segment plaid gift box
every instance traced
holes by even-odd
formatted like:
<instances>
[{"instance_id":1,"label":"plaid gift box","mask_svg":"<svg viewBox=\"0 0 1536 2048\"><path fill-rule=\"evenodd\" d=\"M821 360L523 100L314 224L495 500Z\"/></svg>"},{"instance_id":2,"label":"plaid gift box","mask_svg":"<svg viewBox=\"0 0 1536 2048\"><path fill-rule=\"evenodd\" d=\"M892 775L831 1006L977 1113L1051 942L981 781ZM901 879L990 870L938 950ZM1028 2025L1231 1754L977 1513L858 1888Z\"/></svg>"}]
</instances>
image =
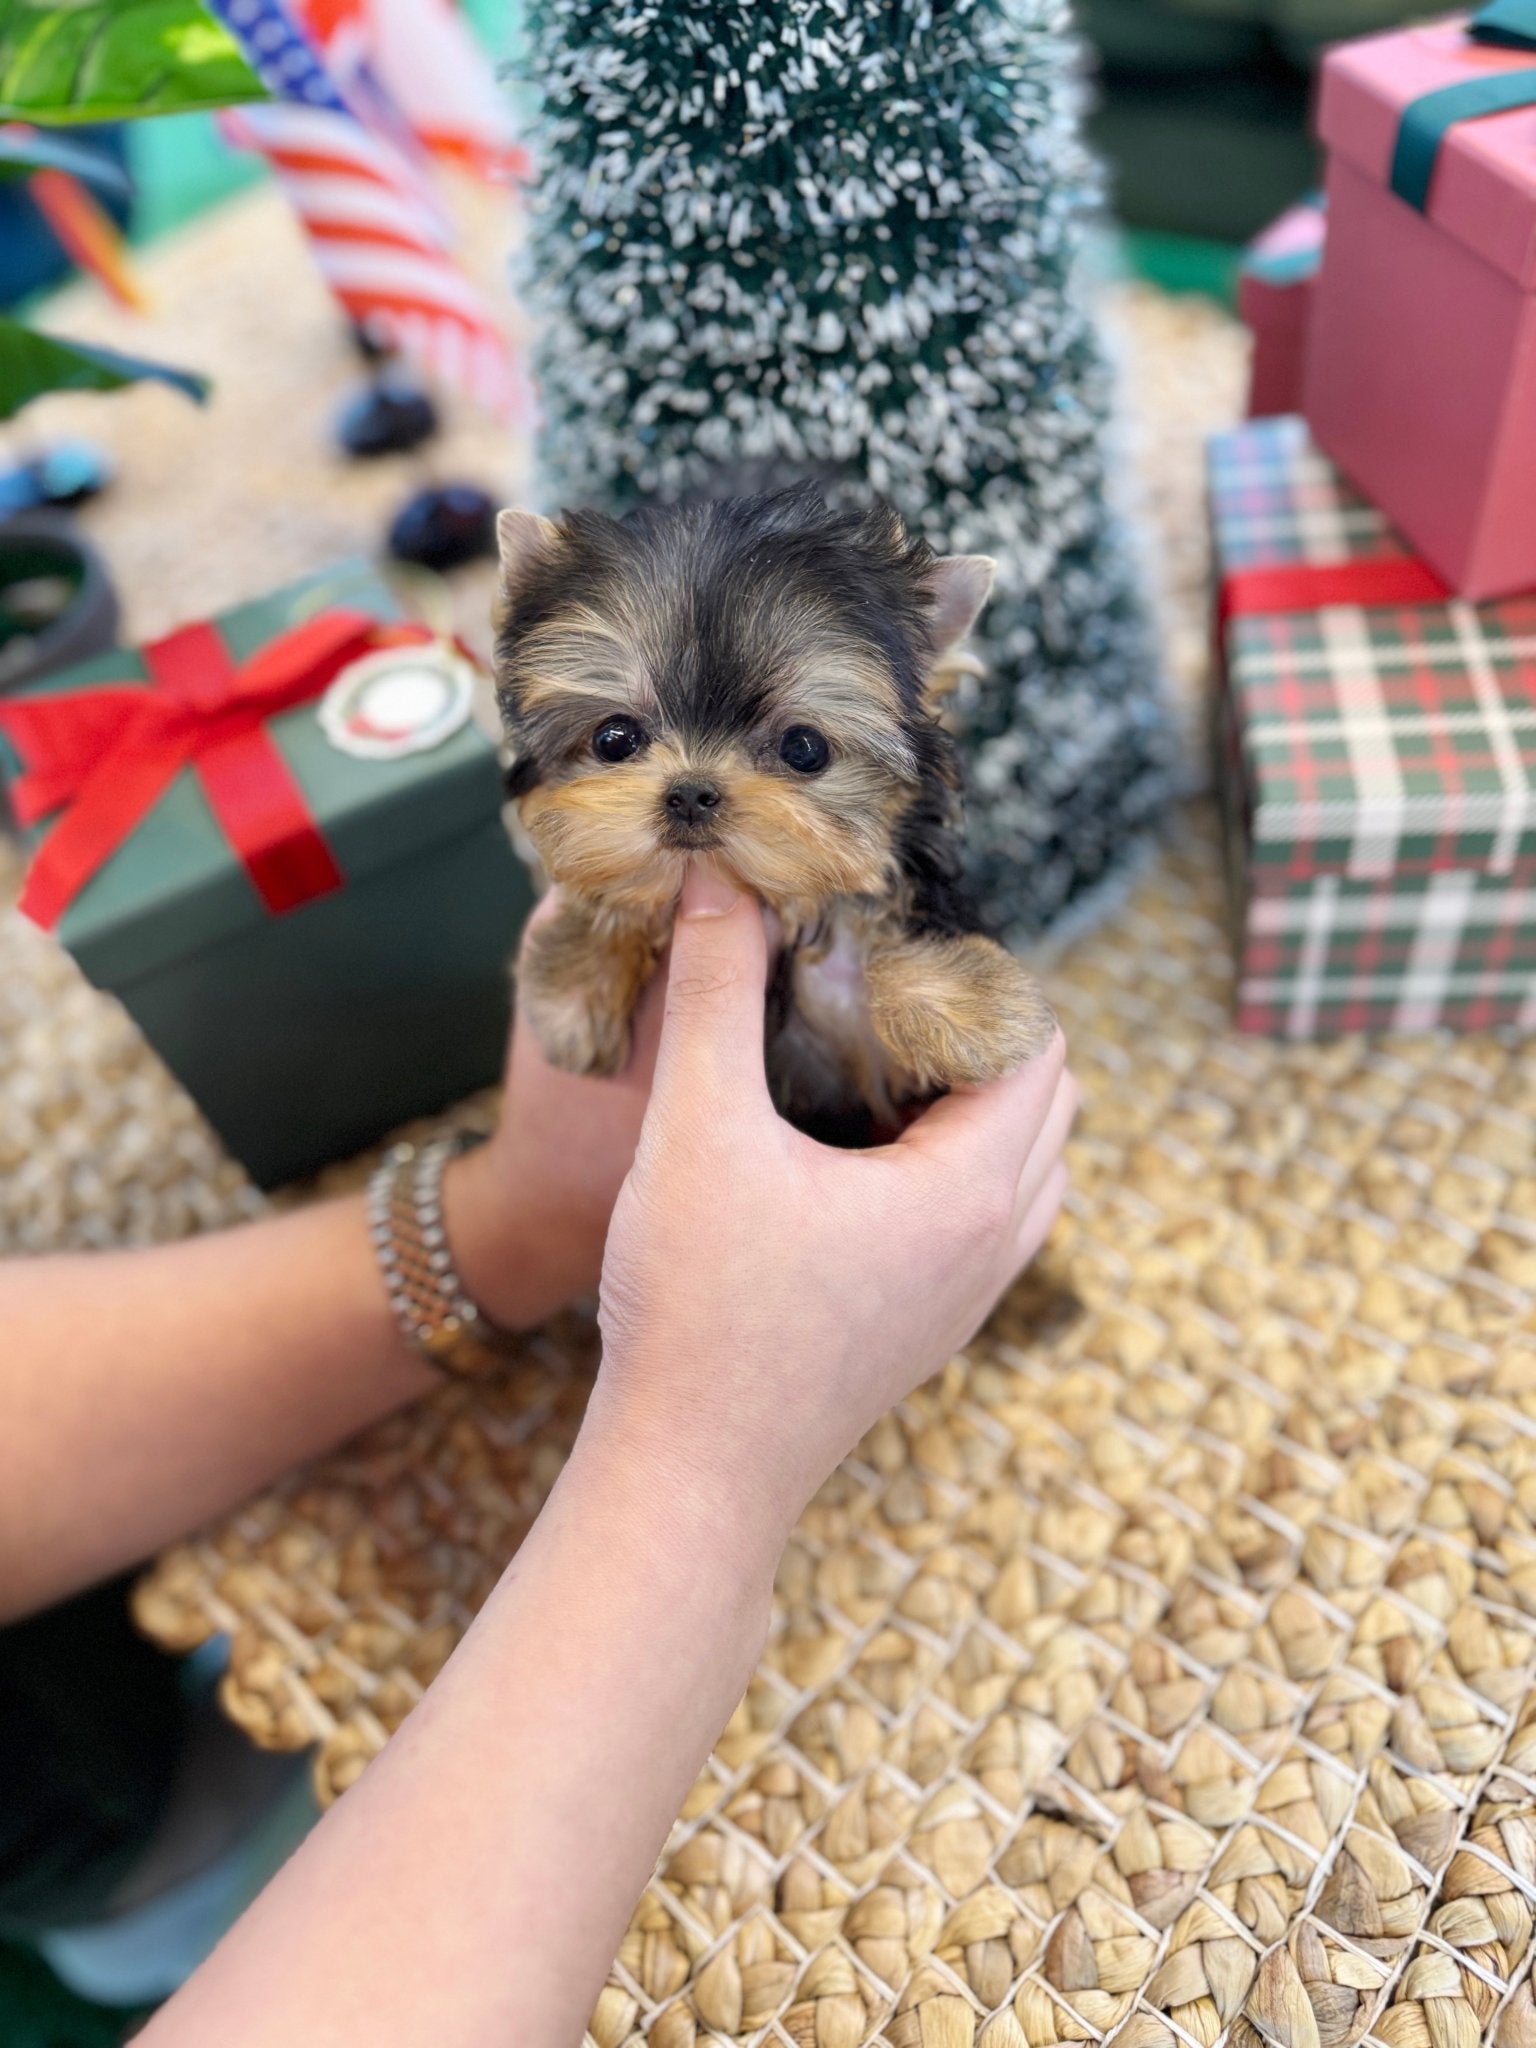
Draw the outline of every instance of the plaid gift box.
<instances>
[{"instance_id":1,"label":"plaid gift box","mask_svg":"<svg viewBox=\"0 0 1536 2048\"><path fill-rule=\"evenodd\" d=\"M1237 1020L1243 1029L1300 1040L1365 1030L1536 1028L1536 595L1478 606L1456 600L1311 444L1300 419L1259 420L1210 442L1209 482L1220 590L1219 627L1225 679L1218 701L1218 777L1230 844L1238 956Z\"/></svg>"}]
</instances>

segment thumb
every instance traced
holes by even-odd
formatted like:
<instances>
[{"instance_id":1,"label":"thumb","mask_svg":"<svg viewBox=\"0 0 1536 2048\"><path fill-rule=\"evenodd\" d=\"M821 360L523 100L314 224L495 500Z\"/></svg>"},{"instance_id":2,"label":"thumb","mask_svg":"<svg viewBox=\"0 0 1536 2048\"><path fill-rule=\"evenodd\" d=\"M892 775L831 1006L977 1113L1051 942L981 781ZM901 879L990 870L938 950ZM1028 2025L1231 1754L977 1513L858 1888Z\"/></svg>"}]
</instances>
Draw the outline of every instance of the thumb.
<instances>
[{"instance_id":1,"label":"thumb","mask_svg":"<svg viewBox=\"0 0 1536 2048\"><path fill-rule=\"evenodd\" d=\"M683 887L671 943L666 996L653 1095L668 1103L706 1097L723 1106L768 1101L764 1062L764 1020L768 954L762 914L756 900L716 874L691 866Z\"/></svg>"}]
</instances>

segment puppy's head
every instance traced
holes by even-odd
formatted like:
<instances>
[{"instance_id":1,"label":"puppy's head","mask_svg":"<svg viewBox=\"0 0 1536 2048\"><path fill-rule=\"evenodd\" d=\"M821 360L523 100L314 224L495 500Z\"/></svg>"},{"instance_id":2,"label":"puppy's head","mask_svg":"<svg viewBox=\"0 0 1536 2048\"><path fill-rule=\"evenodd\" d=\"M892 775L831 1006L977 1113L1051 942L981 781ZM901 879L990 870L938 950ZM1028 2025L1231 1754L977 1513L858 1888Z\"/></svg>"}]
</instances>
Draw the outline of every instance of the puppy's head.
<instances>
[{"instance_id":1,"label":"puppy's head","mask_svg":"<svg viewBox=\"0 0 1536 2048\"><path fill-rule=\"evenodd\" d=\"M983 557L938 558L884 506L862 515L830 511L813 491L640 511L619 524L592 512L568 513L557 523L514 511L500 515L504 597L498 652L498 695L516 757L510 786L549 875L579 894L639 912L663 909L676 895L689 856L706 856L769 902L808 913L837 893L883 893L895 879L894 835L934 759L924 685L972 624L990 588L993 564Z\"/></svg>"}]
</instances>

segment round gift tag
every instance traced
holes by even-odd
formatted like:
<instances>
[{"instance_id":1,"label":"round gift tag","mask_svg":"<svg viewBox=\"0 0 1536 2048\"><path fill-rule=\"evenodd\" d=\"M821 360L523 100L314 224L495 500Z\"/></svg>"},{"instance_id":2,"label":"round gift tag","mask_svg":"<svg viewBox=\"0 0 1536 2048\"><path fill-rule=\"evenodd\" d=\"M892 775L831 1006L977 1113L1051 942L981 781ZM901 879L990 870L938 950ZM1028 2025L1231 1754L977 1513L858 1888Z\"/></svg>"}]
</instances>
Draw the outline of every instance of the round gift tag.
<instances>
[{"instance_id":1,"label":"round gift tag","mask_svg":"<svg viewBox=\"0 0 1536 2048\"><path fill-rule=\"evenodd\" d=\"M385 649L351 664L335 678L321 699L318 715L323 732L339 751L367 760L392 759L430 750L442 744L470 719L475 676L471 664L442 642Z\"/></svg>"}]
</instances>

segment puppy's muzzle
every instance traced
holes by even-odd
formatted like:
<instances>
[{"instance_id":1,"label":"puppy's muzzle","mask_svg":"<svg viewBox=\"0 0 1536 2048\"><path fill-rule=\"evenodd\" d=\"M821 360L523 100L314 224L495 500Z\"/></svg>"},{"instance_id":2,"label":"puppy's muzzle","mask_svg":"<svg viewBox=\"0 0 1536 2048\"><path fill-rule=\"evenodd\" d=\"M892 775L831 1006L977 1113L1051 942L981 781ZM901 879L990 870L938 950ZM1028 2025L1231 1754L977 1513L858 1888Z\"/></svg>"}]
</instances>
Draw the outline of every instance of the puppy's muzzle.
<instances>
[{"instance_id":1,"label":"puppy's muzzle","mask_svg":"<svg viewBox=\"0 0 1536 2048\"><path fill-rule=\"evenodd\" d=\"M709 837L717 823L723 795L715 783L697 778L681 778L670 786L663 801L669 827L674 837L691 843Z\"/></svg>"}]
</instances>

